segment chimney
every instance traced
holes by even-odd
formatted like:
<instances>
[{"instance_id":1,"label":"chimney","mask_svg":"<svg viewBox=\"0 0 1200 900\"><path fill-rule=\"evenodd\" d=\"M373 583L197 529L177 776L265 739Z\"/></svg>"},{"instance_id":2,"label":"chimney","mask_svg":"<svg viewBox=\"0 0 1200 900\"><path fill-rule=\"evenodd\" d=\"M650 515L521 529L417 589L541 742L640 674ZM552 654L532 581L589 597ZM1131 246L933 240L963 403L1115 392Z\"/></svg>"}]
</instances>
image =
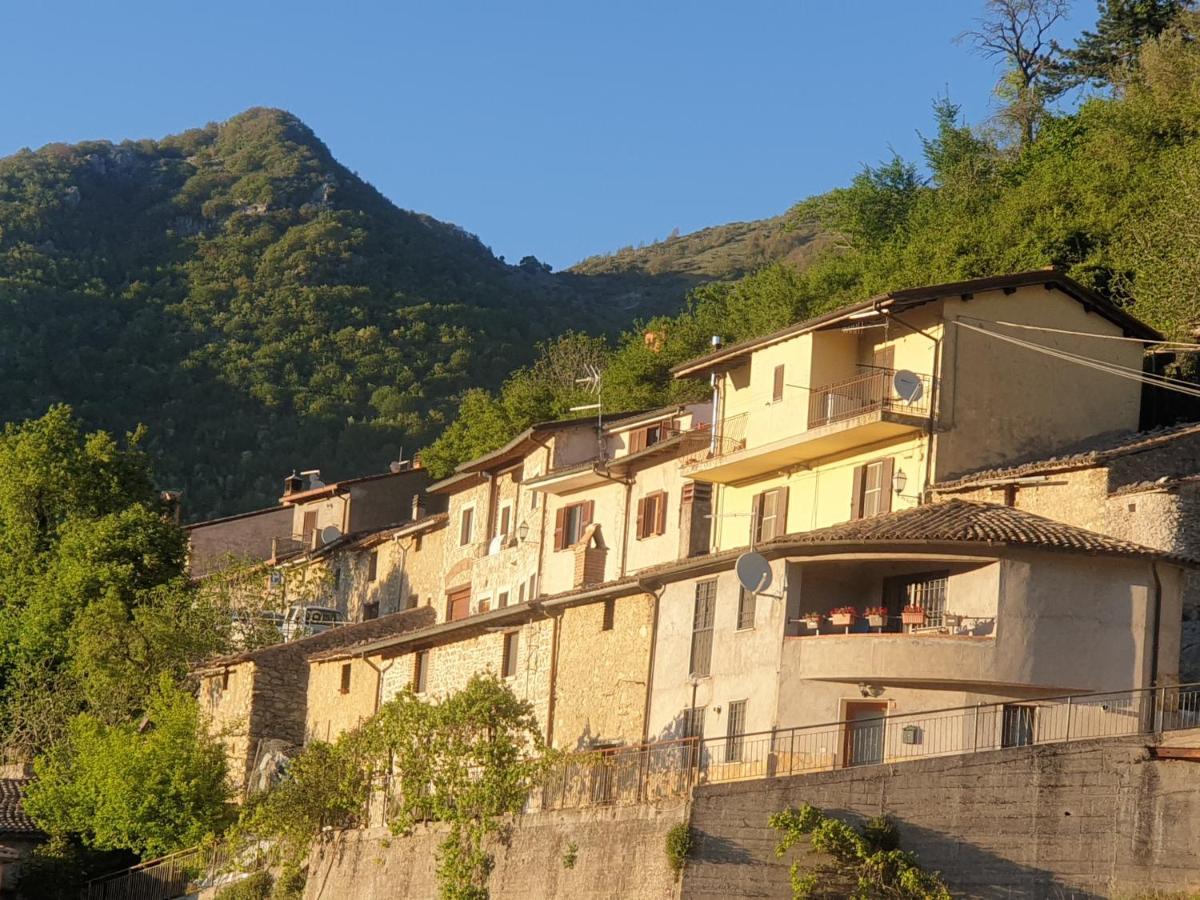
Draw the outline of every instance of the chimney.
<instances>
[{"instance_id":1,"label":"chimney","mask_svg":"<svg viewBox=\"0 0 1200 900\"><path fill-rule=\"evenodd\" d=\"M283 495L286 496L303 491L304 479L297 474L294 469L291 475L284 478L284 488Z\"/></svg>"},{"instance_id":2,"label":"chimney","mask_svg":"<svg viewBox=\"0 0 1200 900\"><path fill-rule=\"evenodd\" d=\"M166 509L167 513L177 526L180 524L182 515L182 499L180 491L168 490L164 490L160 492L160 500Z\"/></svg>"},{"instance_id":3,"label":"chimney","mask_svg":"<svg viewBox=\"0 0 1200 900\"><path fill-rule=\"evenodd\" d=\"M421 502L422 496L419 492L412 495L411 513L411 517L414 521L423 517L425 513L425 509Z\"/></svg>"}]
</instances>

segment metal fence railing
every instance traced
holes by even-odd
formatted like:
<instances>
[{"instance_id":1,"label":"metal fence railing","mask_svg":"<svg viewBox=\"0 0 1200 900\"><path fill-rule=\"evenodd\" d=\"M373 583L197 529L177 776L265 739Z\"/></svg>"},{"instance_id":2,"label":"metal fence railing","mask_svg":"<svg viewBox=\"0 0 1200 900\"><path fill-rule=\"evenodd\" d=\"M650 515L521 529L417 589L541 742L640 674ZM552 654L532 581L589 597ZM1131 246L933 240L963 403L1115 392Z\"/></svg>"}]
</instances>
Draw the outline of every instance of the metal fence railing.
<instances>
[{"instance_id":1,"label":"metal fence railing","mask_svg":"<svg viewBox=\"0 0 1200 900\"><path fill-rule=\"evenodd\" d=\"M190 848L91 880L86 885L83 895L86 900L171 900L197 891L203 883L228 862L224 845L216 845Z\"/></svg>"},{"instance_id":2,"label":"metal fence railing","mask_svg":"<svg viewBox=\"0 0 1200 900\"><path fill-rule=\"evenodd\" d=\"M808 428L812 428L875 411L890 409L915 415L927 416L930 410L931 376L906 373L903 388L906 394L902 397L896 384L896 371L891 369L877 369L870 373L812 389L809 396Z\"/></svg>"},{"instance_id":3,"label":"metal fence railing","mask_svg":"<svg viewBox=\"0 0 1200 900\"><path fill-rule=\"evenodd\" d=\"M860 766L1088 739L1158 733L1200 727L1200 683L1120 692L1076 694L891 715L881 713L817 725L708 738L677 740L575 754L553 768L537 799L544 810L639 803L686 795L694 785L776 777Z\"/></svg>"}]
</instances>

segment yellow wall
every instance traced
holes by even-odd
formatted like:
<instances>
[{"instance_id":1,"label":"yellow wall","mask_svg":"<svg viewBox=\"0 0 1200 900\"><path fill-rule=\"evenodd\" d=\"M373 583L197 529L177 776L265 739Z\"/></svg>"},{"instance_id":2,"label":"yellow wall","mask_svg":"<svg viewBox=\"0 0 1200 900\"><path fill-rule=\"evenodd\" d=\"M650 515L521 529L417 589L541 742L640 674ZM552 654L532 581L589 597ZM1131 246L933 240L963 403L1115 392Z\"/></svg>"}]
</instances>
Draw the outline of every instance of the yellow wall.
<instances>
[{"instance_id":1,"label":"yellow wall","mask_svg":"<svg viewBox=\"0 0 1200 900\"><path fill-rule=\"evenodd\" d=\"M892 510L915 506L923 484L927 440L923 436L862 449L851 454L817 462L812 469L774 475L745 484L716 486L715 530L717 550L748 546L753 496L763 491L786 485L789 489L787 533L810 531L850 520L854 467L885 456L894 457L896 472L903 472L908 480L903 495L891 494Z\"/></svg>"},{"instance_id":2,"label":"yellow wall","mask_svg":"<svg viewBox=\"0 0 1200 900\"><path fill-rule=\"evenodd\" d=\"M310 661L306 722L306 735L308 740L334 741L341 733L354 728L375 713L378 690L378 674L364 659ZM351 676L349 692L341 693L342 667L349 664Z\"/></svg>"}]
</instances>

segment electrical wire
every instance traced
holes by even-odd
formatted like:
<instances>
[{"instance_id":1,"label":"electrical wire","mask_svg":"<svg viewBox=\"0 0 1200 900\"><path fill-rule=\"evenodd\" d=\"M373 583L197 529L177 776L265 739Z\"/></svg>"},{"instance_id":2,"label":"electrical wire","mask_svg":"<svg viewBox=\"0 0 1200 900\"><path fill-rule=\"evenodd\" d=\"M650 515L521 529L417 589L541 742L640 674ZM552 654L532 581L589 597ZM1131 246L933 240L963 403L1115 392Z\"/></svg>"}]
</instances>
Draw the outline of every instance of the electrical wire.
<instances>
[{"instance_id":1,"label":"electrical wire","mask_svg":"<svg viewBox=\"0 0 1200 900\"><path fill-rule=\"evenodd\" d=\"M1158 348L1200 350L1200 343L1164 340L1160 341L1154 341L1141 338L1112 335L1108 335L1042 326L1002 321L990 322L965 316L960 318L965 318L974 321L1014 328L1085 337L1099 339L1133 342L1145 345L1151 344Z\"/></svg>"},{"instance_id":2,"label":"electrical wire","mask_svg":"<svg viewBox=\"0 0 1200 900\"><path fill-rule=\"evenodd\" d=\"M1117 364L1099 360L1001 334L971 324L954 318L955 323L961 327L989 337L1102 372L1190 396L1200 397L1200 385L1151 373L1147 373Z\"/></svg>"}]
</instances>

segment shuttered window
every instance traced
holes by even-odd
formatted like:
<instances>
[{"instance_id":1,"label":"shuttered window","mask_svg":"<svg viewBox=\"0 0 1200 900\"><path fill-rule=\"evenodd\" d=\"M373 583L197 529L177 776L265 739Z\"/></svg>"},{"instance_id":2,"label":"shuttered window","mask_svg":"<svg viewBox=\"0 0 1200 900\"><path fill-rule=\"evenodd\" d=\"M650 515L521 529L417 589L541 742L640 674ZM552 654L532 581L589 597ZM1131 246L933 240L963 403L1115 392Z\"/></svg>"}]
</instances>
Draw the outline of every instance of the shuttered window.
<instances>
[{"instance_id":1,"label":"shuttered window","mask_svg":"<svg viewBox=\"0 0 1200 900\"><path fill-rule=\"evenodd\" d=\"M738 630L751 629L755 626L756 600L757 595L741 587L739 596L737 626Z\"/></svg>"},{"instance_id":2,"label":"shuttered window","mask_svg":"<svg viewBox=\"0 0 1200 900\"><path fill-rule=\"evenodd\" d=\"M851 518L856 519L864 518L886 513L891 511L892 486L894 467L894 458L886 457L856 467L853 472Z\"/></svg>"},{"instance_id":3,"label":"shuttered window","mask_svg":"<svg viewBox=\"0 0 1200 900\"><path fill-rule=\"evenodd\" d=\"M711 672L711 660L717 583L715 579L697 583L695 591L693 630L690 659L689 674L693 676L708 676Z\"/></svg>"},{"instance_id":4,"label":"shuttered window","mask_svg":"<svg viewBox=\"0 0 1200 900\"><path fill-rule=\"evenodd\" d=\"M414 658L414 665L413 688L414 693L421 694L426 691L429 663L429 651L419 651Z\"/></svg>"},{"instance_id":5,"label":"shuttered window","mask_svg":"<svg viewBox=\"0 0 1200 900\"><path fill-rule=\"evenodd\" d=\"M639 540L665 533L667 498L666 492L656 492L643 497L638 501L637 512L636 535Z\"/></svg>"},{"instance_id":6,"label":"shuttered window","mask_svg":"<svg viewBox=\"0 0 1200 900\"><path fill-rule=\"evenodd\" d=\"M506 678L516 677L519 645L519 632L514 631L505 635L504 639L502 663L502 676Z\"/></svg>"},{"instance_id":7,"label":"shuttered window","mask_svg":"<svg viewBox=\"0 0 1200 900\"><path fill-rule=\"evenodd\" d=\"M473 524L474 508L466 508L461 511L460 518L460 546L467 546L472 542L473 536Z\"/></svg>"},{"instance_id":8,"label":"shuttered window","mask_svg":"<svg viewBox=\"0 0 1200 900\"><path fill-rule=\"evenodd\" d=\"M785 366L781 364L774 367L772 402L779 402L783 400L785 381Z\"/></svg>"},{"instance_id":9,"label":"shuttered window","mask_svg":"<svg viewBox=\"0 0 1200 900\"><path fill-rule=\"evenodd\" d=\"M554 546L555 550L563 550L573 545L579 541L587 527L592 521L594 502L589 500L560 508L556 513Z\"/></svg>"},{"instance_id":10,"label":"shuttered window","mask_svg":"<svg viewBox=\"0 0 1200 900\"><path fill-rule=\"evenodd\" d=\"M311 543L312 537L317 527L317 522L318 512L315 510L303 513L302 536L305 543Z\"/></svg>"},{"instance_id":11,"label":"shuttered window","mask_svg":"<svg viewBox=\"0 0 1200 900\"><path fill-rule=\"evenodd\" d=\"M378 551L373 551L368 555L367 568L367 582L373 582L377 579Z\"/></svg>"},{"instance_id":12,"label":"shuttered window","mask_svg":"<svg viewBox=\"0 0 1200 900\"><path fill-rule=\"evenodd\" d=\"M786 533L788 487L781 487L755 495L752 504L752 538L755 543L765 542Z\"/></svg>"},{"instance_id":13,"label":"shuttered window","mask_svg":"<svg viewBox=\"0 0 1200 900\"><path fill-rule=\"evenodd\" d=\"M499 515L499 524L497 532L498 535L506 537L510 534L511 526L512 506L507 504L501 507Z\"/></svg>"},{"instance_id":14,"label":"shuttered window","mask_svg":"<svg viewBox=\"0 0 1200 900\"><path fill-rule=\"evenodd\" d=\"M743 736L745 732L745 724L746 700L739 700L729 702L729 712L727 722L726 753L726 762L734 762L741 761L743 748Z\"/></svg>"},{"instance_id":15,"label":"shuttered window","mask_svg":"<svg viewBox=\"0 0 1200 900\"><path fill-rule=\"evenodd\" d=\"M498 593L497 598L497 608L503 608L507 607L509 599L509 591L503 591Z\"/></svg>"},{"instance_id":16,"label":"shuttered window","mask_svg":"<svg viewBox=\"0 0 1200 900\"><path fill-rule=\"evenodd\" d=\"M612 630L614 626L615 608L615 599L609 599L604 602L601 629L603 631L608 631Z\"/></svg>"},{"instance_id":17,"label":"shuttered window","mask_svg":"<svg viewBox=\"0 0 1200 900\"><path fill-rule=\"evenodd\" d=\"M341 670L341 674L340 693L347 694L350 692L351 682L351 664L347 663L342 665Z\"/></svg>"},{"instance_id":18,"label":"shuttered window","mask_svg":"<svg viewBox=\"0 0 1200 900\"><path fill-rule=\"evenodd\" d=\"M447 593L447 606L446 621L455 621L464 618L469 614L470 588L465 587Z\"/></svg>"}]
</instances>

